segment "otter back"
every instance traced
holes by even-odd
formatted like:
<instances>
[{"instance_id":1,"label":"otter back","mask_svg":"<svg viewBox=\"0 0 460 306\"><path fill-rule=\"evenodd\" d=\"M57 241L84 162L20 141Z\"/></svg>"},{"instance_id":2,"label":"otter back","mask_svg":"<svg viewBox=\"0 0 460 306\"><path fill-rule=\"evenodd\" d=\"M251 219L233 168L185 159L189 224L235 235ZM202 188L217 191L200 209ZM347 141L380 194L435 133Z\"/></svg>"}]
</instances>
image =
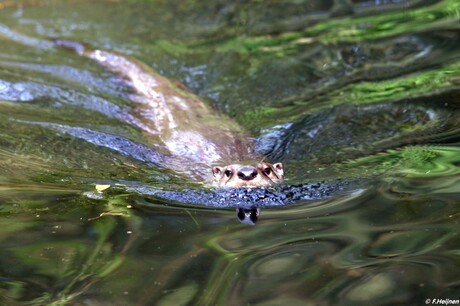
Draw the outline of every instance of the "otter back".
<instances>
[{"instance_id":1,"label":"otter back","mask_svg":"<svg viewBox=\"0 0 460 306\"><path fill-rule=\"evenodd\" d=\"M171 158L167 161L166 167L195 179L202 180L208 177L211 166L218 163L228 164L236 161L252 159L253 147L246 135L233 120L217 113L204 103L196 96L187 91L177 83L169 80L155 72L152 68L141 62L114 52L89 48L83 44L70 41L59 40L54 43L58 46L66 48L95 61L120 77L133 89L133 93L129 98L134 102L130 112L133 117L139 119L130 123L135 125L146 133L146 138L152 146L162 149L166 148L170 153Z\"/></svg>"}]
</instances>

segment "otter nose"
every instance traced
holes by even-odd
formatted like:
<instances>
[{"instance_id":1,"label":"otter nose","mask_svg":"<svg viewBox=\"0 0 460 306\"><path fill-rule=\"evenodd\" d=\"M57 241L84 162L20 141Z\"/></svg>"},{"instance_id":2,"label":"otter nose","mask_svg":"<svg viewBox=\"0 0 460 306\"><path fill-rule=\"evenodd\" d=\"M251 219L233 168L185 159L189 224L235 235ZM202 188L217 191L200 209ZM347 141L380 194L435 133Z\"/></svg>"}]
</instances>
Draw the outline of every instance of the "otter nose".
<instances>
[{"instance_id":1,"label":"otter nose","mask_svg":"<svg viewBox=\"0 0 460 306\"><path fill-rule=\"evenodd\" d=\"M240 179L247 181L254 179L257 175L257 170L254 168L244 167L239 170L237 174Z\"/></svg>"}]
</instances>

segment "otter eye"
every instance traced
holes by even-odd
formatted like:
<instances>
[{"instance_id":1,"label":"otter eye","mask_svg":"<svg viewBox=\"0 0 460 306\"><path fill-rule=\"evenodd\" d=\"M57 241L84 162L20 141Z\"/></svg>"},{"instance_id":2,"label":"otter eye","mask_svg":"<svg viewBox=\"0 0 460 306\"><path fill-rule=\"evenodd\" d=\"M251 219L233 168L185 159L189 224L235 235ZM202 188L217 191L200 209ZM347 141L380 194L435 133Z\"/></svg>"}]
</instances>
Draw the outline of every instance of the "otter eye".
<instances>
[{"instance_id":1,"label":"otter eye","mask_svg":"<svg viewBox=\"0 0 460 306\"><path fill-rule=\"evenodd\" d=\"M223 173L228 177L230 177L232 175L232 171L231 170L227 170Z\"/></svg>"},{"instance_id":2,"label":"otter eye","mask_svg":"<svg viewBox=\"0 0 460 306\"><path fill-rule=\"evenodd\" d=\"M268 167L263 170L266 175L270 175L271 171L271 168Z\"/></svg>"}]
</instances>

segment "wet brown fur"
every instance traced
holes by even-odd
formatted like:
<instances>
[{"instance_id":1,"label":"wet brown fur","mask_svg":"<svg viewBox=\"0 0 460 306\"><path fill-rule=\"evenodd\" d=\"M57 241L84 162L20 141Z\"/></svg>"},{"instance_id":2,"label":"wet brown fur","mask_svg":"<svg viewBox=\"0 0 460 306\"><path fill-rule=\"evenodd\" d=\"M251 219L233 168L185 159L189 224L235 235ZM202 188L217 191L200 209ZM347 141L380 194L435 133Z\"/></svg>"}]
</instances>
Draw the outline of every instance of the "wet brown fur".
<instances>
[{"instance_id":1,"label":"wet brown fur","mask_svg":"<svg viewBox=\"0 0 460 306\"><path fill-rule=\"evenodd\" d=\"M211 167L213 176L212 185L219 187L265 187L281 182L284 174L282 163L271 164L261 161L256 166L233 164L223 167L217 167L212 165L229 163L239 160L247 160L254 159L252 144L248 137L234 121L225 116L218 114L196 96L185 90L183 85L165 78L143 63L120 54L103 50L92 49L83 44L70 41L61 40L53 42L58 46L69 49L82 56L90 58L119 76L135 91L130 97L134 104L128 114L127 121L144 131L149 142L159 150L168 150L171 156L164 166L193 179L205 180L209 175ZM241 175L242 171L250 176Z\"/></svg>"}]
</instances>

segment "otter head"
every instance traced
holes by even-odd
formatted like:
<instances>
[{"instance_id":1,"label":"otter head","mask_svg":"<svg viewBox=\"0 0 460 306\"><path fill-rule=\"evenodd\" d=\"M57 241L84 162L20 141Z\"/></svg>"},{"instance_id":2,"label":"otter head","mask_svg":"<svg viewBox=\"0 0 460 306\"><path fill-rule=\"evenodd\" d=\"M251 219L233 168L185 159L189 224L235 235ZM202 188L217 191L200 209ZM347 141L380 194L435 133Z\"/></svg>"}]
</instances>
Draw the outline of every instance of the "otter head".
<instances>
[{"instance_id":1,"label":"otter head","mask_svg":"<svg viewBox=\"0 0 460 306\"><path fill-rule=\"evenodd\" d=\"M284 172L282 163L278 163L272 164L264 162L260 162L256 166L235 164L230 165L223 167L213 167L212 170L214 178L213 185L217 187L229 187L233 188L244 187L266 187L283 181L283 176Z\"/></svg>"}]
</instances>

